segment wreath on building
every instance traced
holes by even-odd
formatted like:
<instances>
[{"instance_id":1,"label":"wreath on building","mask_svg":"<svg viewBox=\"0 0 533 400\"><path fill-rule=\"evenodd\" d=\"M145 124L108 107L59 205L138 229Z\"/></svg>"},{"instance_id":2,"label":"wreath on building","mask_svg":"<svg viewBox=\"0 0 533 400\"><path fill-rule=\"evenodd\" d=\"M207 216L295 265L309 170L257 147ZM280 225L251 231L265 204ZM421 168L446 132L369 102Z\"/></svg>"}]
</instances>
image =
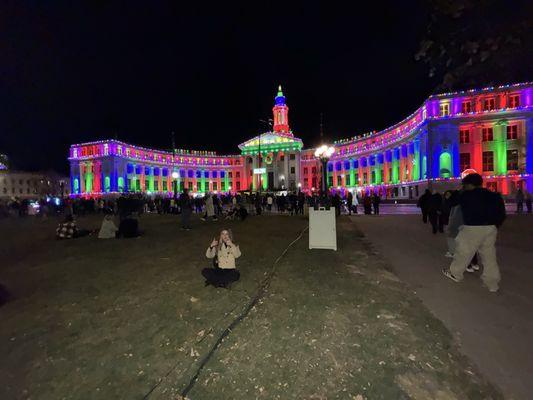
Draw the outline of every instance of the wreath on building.
<instances>
[{"instance_id":1,"label":"wreath on building","mask_svg":"<svg viewBox=\"0 0 533 400\"><path fill-rule=\"evenodd\" d=\"M268 165L272 164L273 160L273 153L271 152L266 155L265 160L266 164Z\"/></svg>"}]
</instances>

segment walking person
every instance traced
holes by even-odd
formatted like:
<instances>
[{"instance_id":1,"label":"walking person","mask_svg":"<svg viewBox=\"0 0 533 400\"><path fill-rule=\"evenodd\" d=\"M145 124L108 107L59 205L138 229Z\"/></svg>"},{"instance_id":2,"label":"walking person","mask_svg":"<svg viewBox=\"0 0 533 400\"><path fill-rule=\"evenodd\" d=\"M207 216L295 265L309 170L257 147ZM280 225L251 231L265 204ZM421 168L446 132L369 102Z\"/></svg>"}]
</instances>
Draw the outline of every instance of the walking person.
<instances>
[{"instance_id":1,"label":"walking person","mask_svg":"<svg viewBox=\"0 0 533 400\"><path fill-rule=\"evenodd\" d=\"M442 233L443 231L442 208L442 204L443 200L441 195L435 189L432 194L431 194L427 203L427 210L430 222L432 226L432 231L434 235L438 231Z\"/></svg>"},{"instance_id":2,"label":"walking person","mask_svg":"<svg viewBox=\"0 0 533 400\"><path fill-rule=\"evenodd\" d=\"M192 212L192 202L188 193L188 189L184 189L180 196L178 200L181 210L181 221L183 230L191 230L190 224L190 220Z\"/></svg>"},{"instance_id":3,"label":"walking person","mask_svg":"<svg viewBox=\"0 0 533 400\"><path fill-rule=\"evenodd\" d=\"M375 215L379 215L379 208L381 200L379 195L375 192L372 196L372 201L374 213Z\"/></svg>"},{"instance_id":4,"label":"walking person","mask_svg":"<svg viewBox=\"0 0 533 400\"><path fill-rule=\"evenodd\" d=\"M524 194L521 188L520 187L517 191L515 199L516 199L516 204L517 208L516 212L519 214L523 212Z\"/></svg>"},{"instance_id":5,"label":"walking person","mask_svg":"<svg viewBox=\"0 0 533 400\"><path fill-rule=\"evenodd\" d=\"M454 259L449 268L445 268L441 271L448 278L456 282L461 282L465 271L477 251L484 268L481 277L486 287L492 292L498 292L501 277L496 257L495 245L498 227L502 224L506 216L505 211L505 205L500 194L482 188L483 179L481 175L473 173L466 176L462 181L464 191L461 195L459 202L463 217L463 224L456 238Z\"/></svg>"},{"instance_id":6,"label":"walking person","mask_svg":"<svg viewBox=\"0 0 533 400\"><path fill-rule=\"evenodd\" d=\"M417 207L421 208L423 222L427 224L428 218L428 204L431 193L429 189L426 189L423 195L420 196L417 202Z\"/></svg>"},{"instance_id":7,"label":"walking person","mask_svg":"<svg viewBox=\"0 0 533 400\"><path fill-rule=\"evenodd\" d=\"M206 251L206 257L213 260L213 268L203 268L202 273L205 279L205 286L211 285L218 287L228 288L233 282L238 281L240 277L240 273L236 268L235 260L242 255L239 246L233 243L233 236L230 230L225 229L221 231L219 239L214 238Z\"/></svg>"}]
</instances>

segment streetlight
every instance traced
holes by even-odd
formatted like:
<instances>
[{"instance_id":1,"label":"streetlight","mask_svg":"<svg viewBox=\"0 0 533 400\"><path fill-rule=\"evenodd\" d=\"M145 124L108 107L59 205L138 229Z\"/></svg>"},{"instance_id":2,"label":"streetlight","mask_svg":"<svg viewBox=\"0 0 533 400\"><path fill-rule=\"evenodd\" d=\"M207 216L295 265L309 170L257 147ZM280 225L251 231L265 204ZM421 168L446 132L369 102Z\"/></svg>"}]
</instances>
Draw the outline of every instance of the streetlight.
<instances>
[{"instance_id":1,"label":"streetlight","mask_svg":"<svg viewBox=\"0 0 533 400\"><path fill-rule=\"evenodd\" d=\"M174 198L177 198L178 184L177 179L179 178L179 174L177 171L173 171L171 175L173 179L174 189Z\"/></svg>"},{"instance_id":2,"label":"streetlight","mask_svg":"<svg viewBox=\"0 0 533 400\"><path fill-rule=\"evenodd\" d=\"M326 145L322 145L316 149L314 154L316 158L320 160L322 164L322 191L324 195L327 193L327 163L329 159L335 152L335 148L331 146Z\"/></svg>"}]
</instances>

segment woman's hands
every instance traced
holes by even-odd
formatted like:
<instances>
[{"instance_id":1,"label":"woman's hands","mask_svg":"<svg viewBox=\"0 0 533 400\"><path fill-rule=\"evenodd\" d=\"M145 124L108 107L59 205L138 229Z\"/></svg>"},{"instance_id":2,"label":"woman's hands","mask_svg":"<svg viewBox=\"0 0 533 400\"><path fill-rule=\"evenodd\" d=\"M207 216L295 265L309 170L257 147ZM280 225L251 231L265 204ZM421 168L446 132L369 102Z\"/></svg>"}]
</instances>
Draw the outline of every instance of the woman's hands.
<instances>
[{"instance_id":1,"label":"woman's hands","mask_svg":"<svg viewBox=\"0 0 533 400\"><path fill-rule=\"evenodd\" d=\"M217 246L218 244L218 240L217 242L216 238L213 238L213 240L210 246L212 248Z\"/></svg>"}]
</instances>

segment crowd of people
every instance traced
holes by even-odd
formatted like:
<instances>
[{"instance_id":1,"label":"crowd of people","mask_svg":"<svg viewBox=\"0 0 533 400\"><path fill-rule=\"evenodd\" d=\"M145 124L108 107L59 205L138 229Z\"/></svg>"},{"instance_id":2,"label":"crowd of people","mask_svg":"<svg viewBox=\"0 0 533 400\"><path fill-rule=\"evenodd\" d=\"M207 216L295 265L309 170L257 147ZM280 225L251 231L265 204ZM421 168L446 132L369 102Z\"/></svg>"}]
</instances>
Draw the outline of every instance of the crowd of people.
<instances>
[{"instance_id":1,"label":"crowd of people","mask_svg":"<svg viewBox=\"0 0 533 400\"><path fill-rule=\"evenodd\" d=\"M344 192L336 191L328 194L278 193L221 194L209 193L204 196L191 196L186 189L177 197L151 197L140 194L125 194L117 198L69 198L58 201L43 198L33 204L28 200L11 199L0 203L0 216L16 215L23 217L29 214L29 207L36 207L37 214L45 218L50 214L64 215L56 230L56 237L61 240L78 238L95 234L100 239L123 238L134 238L142 235L139 226L139 218L143 213L180 214L181 226L183 230L191 230L190 217L194 212L205 222L223 219L245 221L249 214L257 215L274 213L303 216L305 207L334 207L337 214L357 214L360 204L364 214L379 215L381 199L377 193L355 195L348 191ZM463 179L462 190L448 190L442 194L435 190L426 190L419 198L417 204L421 211L423 223L430 223L433 234L446 233L448 250L445 256L453 259L451 266L443 270L445 276L457 282L461 281L464 273L478 271L483 264L482 278L491 292L497 290L500 277L495 255L494 244L498 228L505 218L505 205L500 195L482 188L482 177L477 174L471 174ZM240 255L240 250L234 243L231 231L223 229L219 238L213 240L205 255L214 260L214 267L202 271L207 284L224 287L239 279L238 271L219 271L219 269L235 269L235 261ZM78 228L76 218L89 214L101 214L103 218L100 229L94 231ZM528 214L532 211L531 195L519 188L516 195L516 212L523 213L525 205Z\"/></svg>"}]
</instances>

